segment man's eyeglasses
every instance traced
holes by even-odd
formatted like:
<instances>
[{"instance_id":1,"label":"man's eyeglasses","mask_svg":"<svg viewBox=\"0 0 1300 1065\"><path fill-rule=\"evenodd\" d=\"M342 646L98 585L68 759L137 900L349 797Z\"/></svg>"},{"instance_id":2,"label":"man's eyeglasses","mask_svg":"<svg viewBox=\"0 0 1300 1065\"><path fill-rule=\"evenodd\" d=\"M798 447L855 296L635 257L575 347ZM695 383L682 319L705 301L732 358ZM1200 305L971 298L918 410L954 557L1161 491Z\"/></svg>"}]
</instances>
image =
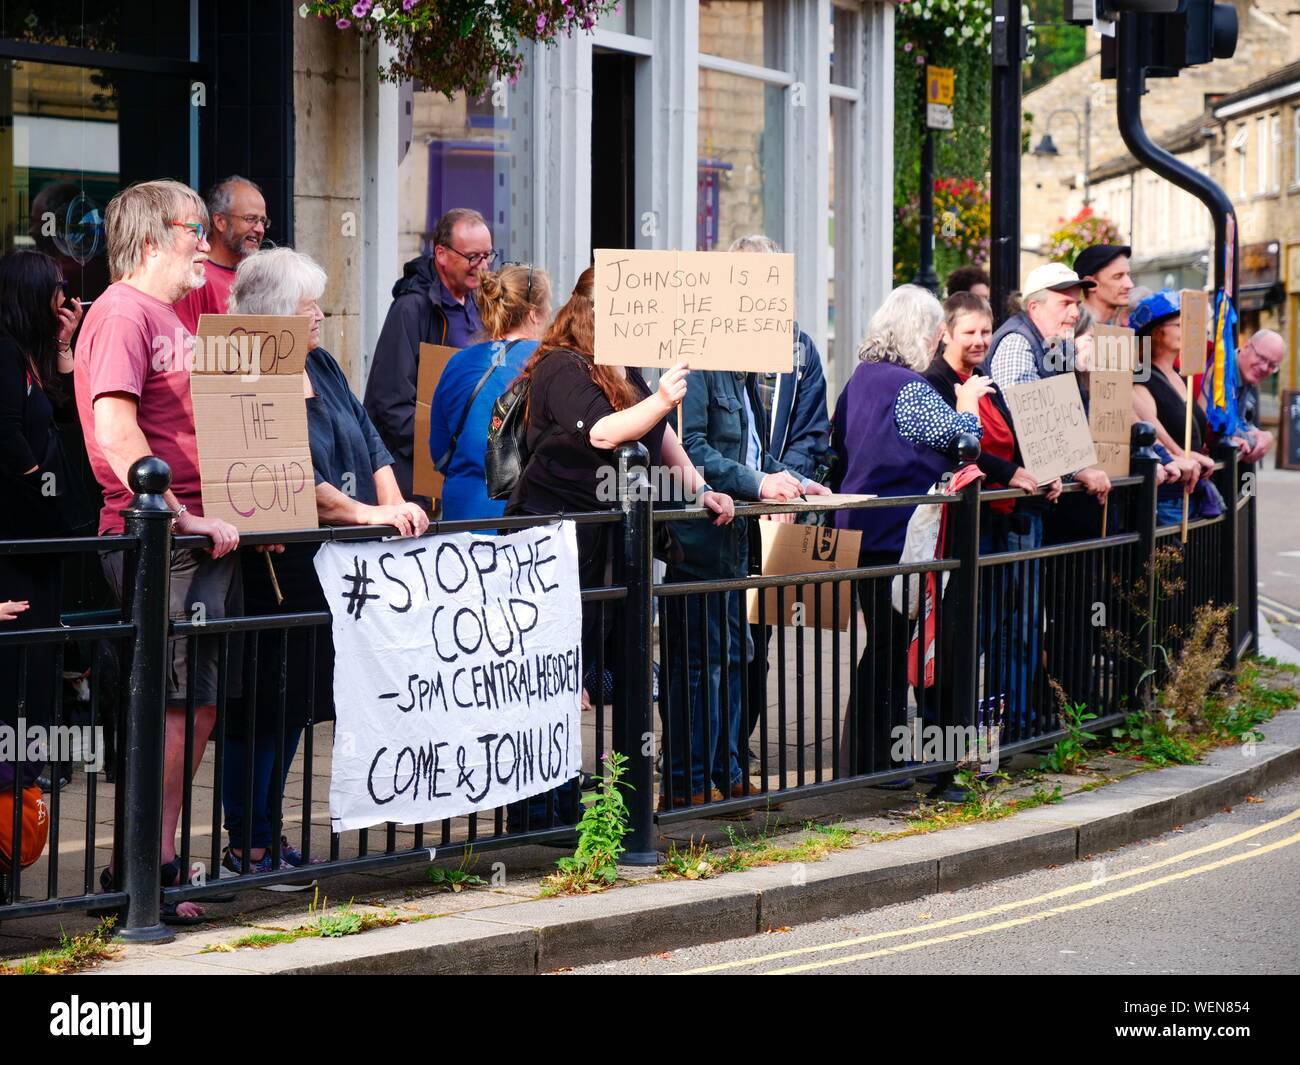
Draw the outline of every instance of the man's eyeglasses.
<instances>
[{"instance_id":1,"label":"man's eyeglasses","mask_svg":"<svg viewBox=\"0 0 1300 1065\"><path fill-rule=\"evenodd\" d=\"M533 264L516 261L503 262L503 266L527 267L528 271L525 300L526 305L531 303L531 291L533 283L534 269Z\"/></svg>"},{"instance_id":2,"label":"man's eyeglasses","mask_svg":"<svg viewBox=\"0 0 1300 1065\"><path fill-rule=\"evenodd\" d=\"M247 225L251 227L260 222L263 228L267 230L271 228L272 223L270 219L263 215L250 214L244 215L236 215L226 212L222 212L227 217L240 219Z\"/></svg>"},{"instance_id":3,"label":"man's eyeglasses","mask_svg":"<svg viewBox=\"0 0 1300 1065\"><path fill-rule=\"evenodd\" d=\"M470 253L463 252L450 245L438 245L466 260L471 268L490 267L496 259L498 253L495 249L488 252Z\"/></svg>"},{"instance_id":4,"label":"man's eyeglasses","mask_svg":"<svg viewBox=\"0 0 1300 1065\"><path fill-rule=\"evenodd\" d=\"M189 230L195 234L199 243L203 243L206 237L207 229L203 223L195 222L169 221L169 225L185 228Z\"/></svg>"}]
</instances>

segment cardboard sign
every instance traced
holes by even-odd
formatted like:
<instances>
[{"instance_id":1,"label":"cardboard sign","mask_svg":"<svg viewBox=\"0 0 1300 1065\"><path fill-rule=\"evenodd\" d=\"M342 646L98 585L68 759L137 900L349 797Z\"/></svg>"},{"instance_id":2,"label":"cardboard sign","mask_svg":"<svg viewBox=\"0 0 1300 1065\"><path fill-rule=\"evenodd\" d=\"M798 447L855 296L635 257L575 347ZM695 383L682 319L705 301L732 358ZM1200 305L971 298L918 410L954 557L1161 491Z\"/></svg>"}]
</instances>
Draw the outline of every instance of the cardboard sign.
<instances>
[{"instance_id":1,"label":"cardboard sign","mask_svg":"<svg viewBox=\"0 0 1300 1065\"><path fill-rule=\"evenodd\" d=\"M227 315L202 314L197 325L193 373L235 375L251 378L261 375L304 373L309 343L311 318L305 316Z\"/></svg>"},{"instance_id":2,"label":"cardboard sign","mask_svg":"<svg viewBox=\"0 0 1300 1065\"><path fill-rule=\"evenodd\" d=\"M311 321L305 317L202 315L199 322L190 385L199 457L204 516L228 521L243 533L314 528L318 523L303 384Z\"/></svg>"},{"instance_id":3,"label":"cardboard sign","mask_svg":"<svg viewBox=\"0 0 1300 1065\"><path fill-rule=\"evenodd\" d=\"M859 530L758 521L762 545L762 575L769 576L814 573L855 568L858 563L861 534ZM849 626L852 590L847 584L840 587L838 616L835 609L833 581L820 585L785 589L782 594L784 609L782 617L778 612L777 588L751 589L747 592L748 621L753 625L759 622L759 591L764 595L764 624L798 624L810 627L818 625L815 589L820 589L820 628L845 630ZM797 603L802 617L796 620L794 613Z\"/></svg>"},{"instance_id":4,"label":"cardboard sign","mask_svg":"<svg viewBox=\"0 0 1300 1065\"><path fill-rule=\"evenodd\" d=\"M440 498L444 477L434 467L429 445L432 397L442 374L451 358L461 349L422 342L419 347L419 355L413 447L413 495Z\"/></svg>"},{"instance_id":5,"label":"cardboard sign","mask_svg":"<svg viewBox=\"0 0 1300 1065\"><path fill-rule=\"evenodd\" d=\"M1097 463L1097 458L1081 396L1073 374L1059 374L1039 381L1013 386L1004 391L1025 465L1040 485Z\"/></svg>"},{"instance_id":6,"label":"cardboard sign","mask_svg":"<svg viewBox=\"0 0 1300 1065\"><path fill-rule=\"evenodd\" d=\"M1180 315L1181 337L1180 373L1185 376L1205 373L1207 360L1207 330L1209 307L1207 293L1201 290L1185 290L1180 291Z\"/></svg>"},{"instance_id":7,"label":"cardboard sign","mask_svg":"<svg viewBox=\"0 0 1300 1065\"><path fill-rule=\"evenodd\" d=\"M313 560L331 615L335 650L333 685L336 713L329 799L332 828L340 832L384 823L419 824L493 810L548 791L578 775L582 762L582 612L576 527L572 521L534 527L498 537L464 533L391 543L326 543Z\"/></svg>"},{"instance_id":8,"label":"cardboard sign","mask_svg":"<svg viewBox=\"0 0 1300 1065\"><path fill-rule=\"evenodd\" d=\"M1089 374L1089 403L1088 410L1089 426L1097 456L1097 466L1112 477L1127 476L1130 471L1133 379L1131 373L1122 371L1098 370Z\"/></svg>"},{"instance_id":9,"label":"cardboard sign","mask_svg":"<svg viewBox=\"0 0 1300 1065\"><path fill-rule=\"evenodd\" d=\"M1132 374L1138 367L1137 344L1133 328L1096 324L1093 329L1094 355L1090 369L1105 371L1121 371Z\"/></svg>"},{"instance_id":10,"label":"cardboard sign","mask_svg":"<svg viewBox=\"0 0 1300 1065\"><path fill-rule=\"evenodd\" d=\"M616 250L595 250L595 362L605 364L666 369L681 361L698 370L789 372L793 369L794 259L790 254Z\"/></svg>"}]
</instances>

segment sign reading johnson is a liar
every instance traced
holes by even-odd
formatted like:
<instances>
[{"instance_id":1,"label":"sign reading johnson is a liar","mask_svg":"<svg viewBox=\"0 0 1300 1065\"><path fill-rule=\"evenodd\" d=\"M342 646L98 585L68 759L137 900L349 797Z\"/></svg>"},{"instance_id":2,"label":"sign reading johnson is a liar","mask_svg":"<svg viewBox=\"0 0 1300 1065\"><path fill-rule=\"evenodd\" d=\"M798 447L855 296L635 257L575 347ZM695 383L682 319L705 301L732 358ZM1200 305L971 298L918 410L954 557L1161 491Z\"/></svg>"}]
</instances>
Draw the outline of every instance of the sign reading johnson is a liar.
<instances>
[{"instance_id":1,"label":"sign reading johnson is a liar","mask_svg":"<svg viewBox=\"0 0 1300 1065\"><path fill-rule=\"evenodd\" d=\"M244 533L316 527L315 482L311 460L303 383L311 320L305 317L202 315L199 321L190 383L199 455L204 515L228 521Z\"/></svg>"},{"instance_id":2,"label":"sign reading johnson is a liar","mask_svg":"<svg viewBox=\"0 0 1300 1065\"><path fill-rule=\"evenodd\" d=\"M774 254L596 249L595 254L595 362L605 364L666 369L682 361L699 370L787 372L793 368L794 260L790 254Z\"/></svg>"}]
</instances>

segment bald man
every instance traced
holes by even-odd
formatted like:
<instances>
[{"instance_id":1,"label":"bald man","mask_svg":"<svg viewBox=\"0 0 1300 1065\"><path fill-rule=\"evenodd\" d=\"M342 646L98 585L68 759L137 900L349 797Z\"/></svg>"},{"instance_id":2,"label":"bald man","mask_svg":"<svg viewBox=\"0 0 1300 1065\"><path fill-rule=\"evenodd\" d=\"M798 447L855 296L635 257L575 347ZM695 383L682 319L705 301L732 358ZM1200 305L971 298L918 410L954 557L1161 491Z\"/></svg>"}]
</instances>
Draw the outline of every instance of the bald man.
<instances>
[{"instance_id":1,"label":"bald man","mask_svg":"<svg viewBox=\"0 0 1300 1065\"><path fill-rule=\"evenodd\" d=\"M1256 332L1242 348L1237 361L1241 385L1238 399L1239 409L1248 429L1246 433L1234 439L1240 448L1242 462L1256 462L1267 453L1273 443L1273 434L1258 427L1260 410L1259 387L1260 382L1277 373L1285 356L1285 342L1276 331L1265 329Z\"/></svg>"}]
</instances>

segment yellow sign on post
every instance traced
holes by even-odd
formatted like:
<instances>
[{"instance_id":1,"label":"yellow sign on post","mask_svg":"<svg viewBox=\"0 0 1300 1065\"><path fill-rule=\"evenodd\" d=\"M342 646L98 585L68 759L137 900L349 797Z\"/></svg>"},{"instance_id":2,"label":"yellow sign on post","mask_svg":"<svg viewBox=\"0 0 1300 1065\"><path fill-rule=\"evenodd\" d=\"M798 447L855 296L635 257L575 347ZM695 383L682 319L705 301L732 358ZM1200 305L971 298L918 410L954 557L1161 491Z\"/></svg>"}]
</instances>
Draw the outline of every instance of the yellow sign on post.
<instances>
[{"instance_id":1,"label":"yellow sign on post","mask_svg":"<svg viewBox=\"0 0 1300 1065\"><path fill-rule=\"evenodd\" d=\"M954 69L931 66L927 66L927 104L949 105L953 104L954 88Z\"/></svg>"}]
</instances>

